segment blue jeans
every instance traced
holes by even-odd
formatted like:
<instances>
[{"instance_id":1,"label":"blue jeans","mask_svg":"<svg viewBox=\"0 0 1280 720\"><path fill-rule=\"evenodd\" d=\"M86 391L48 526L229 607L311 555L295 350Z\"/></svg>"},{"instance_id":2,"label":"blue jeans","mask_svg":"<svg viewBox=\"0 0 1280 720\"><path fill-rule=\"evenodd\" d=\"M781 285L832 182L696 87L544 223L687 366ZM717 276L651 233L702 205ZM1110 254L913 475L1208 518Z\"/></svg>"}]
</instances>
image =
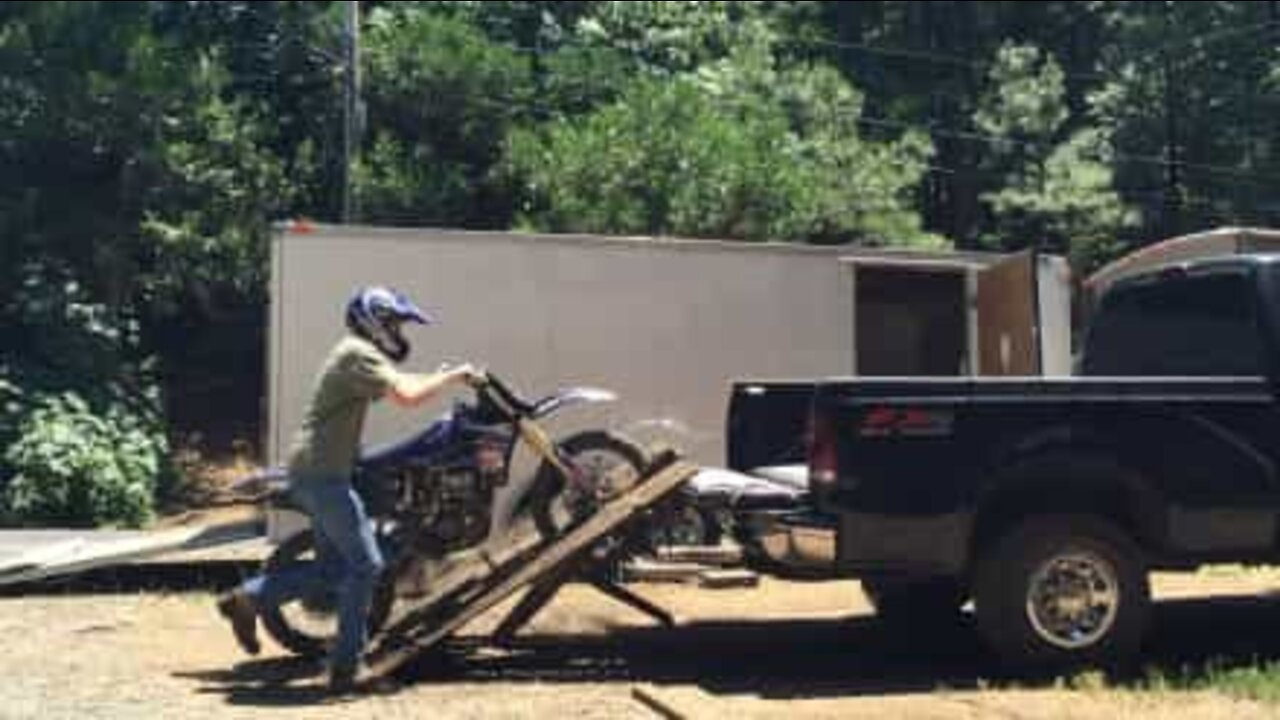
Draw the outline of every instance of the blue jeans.
<instances>
[{"instance_id":1,"label":"blue jeans","mask_svg":"<svg viewBox=\"0 0 1280 720\"><path fill-rule=\"evenodd\" d=\"M352 488L349 479L321 478L293 479L290 486L290 496L310 517L315 540L315 562L295 565L282 572L253 577L242 586L258 607L277 606L336 585L338 589L338 637L329 659L331 668L346 670L355 669L366 639L368 612L374 588L385 565L362 501Z\"/></svg>"}]
</instances>

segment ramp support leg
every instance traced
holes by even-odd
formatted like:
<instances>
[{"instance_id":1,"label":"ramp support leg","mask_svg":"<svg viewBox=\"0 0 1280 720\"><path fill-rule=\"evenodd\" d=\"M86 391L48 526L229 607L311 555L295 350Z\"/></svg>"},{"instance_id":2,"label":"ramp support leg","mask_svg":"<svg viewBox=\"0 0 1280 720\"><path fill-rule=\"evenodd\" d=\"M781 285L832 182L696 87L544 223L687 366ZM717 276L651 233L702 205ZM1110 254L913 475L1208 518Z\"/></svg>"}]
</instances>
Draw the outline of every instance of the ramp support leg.
<instances>
[{"instance_id":1,"label":"ramp support leg","mask_svg":"<svg viewBox=\"0 0 1280 720\"><path fill-rule=\"evenodd\" d=\"M594 577L589 579L590 584L599 591L608 596L648 616L665 627L672 627L676 624L673 616L664 609L649 601L628 589L603 578Z\"/></svg>"},{"instance_id":2,"label":"ramp support leg","mask_svg":"<svg viewBox=\"0 0 1280 720\"><path fill-rule=\"evenodd\" d=\"M554 577L533 586L517 605L500 624L492 636L495 643L499 645L509 645L514 638L515 634L552 600L563 585L565 577Z\"/></svg>"},{"instance_id":3,"label":"ramp support leg","mask_svg":"<svg viewBox=\"0 0 1280 720\"><path fill-rule=\"evenodd\" d=\"M496 645L509 645L518 631L552 600L566 581L572 579L573 575L564 572L535 585L521 600L493 632L492 638ZM626 588L596 574L589 574L583 579L599 592L649 617L664 627L673 627L676 621L669 612Z\"/></svg>"}]
</instances>

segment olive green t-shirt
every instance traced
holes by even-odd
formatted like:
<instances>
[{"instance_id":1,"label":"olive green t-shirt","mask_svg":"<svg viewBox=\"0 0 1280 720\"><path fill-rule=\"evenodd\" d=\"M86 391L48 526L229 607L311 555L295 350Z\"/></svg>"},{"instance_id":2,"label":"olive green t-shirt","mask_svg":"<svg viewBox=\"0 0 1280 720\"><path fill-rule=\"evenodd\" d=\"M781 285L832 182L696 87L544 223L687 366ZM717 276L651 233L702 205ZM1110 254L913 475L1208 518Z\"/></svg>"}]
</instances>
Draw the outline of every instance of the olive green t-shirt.
<instances>
[{"instance_id":1,"label":"olive green t-shirt","mask_svg":"<svg viewBox=\"0 0 1280 720\"><path fill-rule=\"evenodd\" d=\"M361 338L349 335L341 340L333 349L322 367L301 427L295 436L289 457L289 470L295 476L346 477L351 474L358 453L365 417L370 403L382 397L393 383L397 373L390 361L371 343Z\"/></svg>"}]
</instances>

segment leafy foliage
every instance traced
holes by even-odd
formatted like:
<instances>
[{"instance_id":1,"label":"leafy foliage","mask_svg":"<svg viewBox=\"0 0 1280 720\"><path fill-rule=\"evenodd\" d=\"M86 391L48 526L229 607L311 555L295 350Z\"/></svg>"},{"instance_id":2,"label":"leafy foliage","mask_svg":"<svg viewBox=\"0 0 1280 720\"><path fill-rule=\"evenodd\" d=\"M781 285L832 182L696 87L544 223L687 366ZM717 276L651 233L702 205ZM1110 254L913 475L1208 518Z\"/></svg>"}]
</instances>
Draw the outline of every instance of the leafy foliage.
<instances>
[{"instance_id":1,"label":"leafy foliage","mask_svg":"<svg viewBox=\"0 0 1280 720\"><path fill-rule=\"evenodd\" d=\"M0 509L10 522L64 526L126 525L136 528L152 517L157 483L167 451L164 438L117 405L104 414L95 413L78 394L66 393L38 398L18 429L19 439L8 447L3 459L12 473L0 496Z\"/></svg>"},{"instance_id":2,"label":"leafy foliage","mask_svg":"<svg viewBox=\"0 0 1280 720\"><path fill-rule=\"evenodd\" d=\"M461 21L411 7L398 10L379 10L370 18L366 44L369 93L370 147L358 171L357 191L363 215L396 224L436 225L453 222L471 226L505 226L510 217L510 202L500 180L489 172L499 161L507 128L529 98L530 69L527 61L509 48L489 42L479 30Z\"/></svg>"},{"instance_id":3,"label":"leafy foliage","mask_svg":"<svg viewBox=\"0 0 1280 720\"><path fill-rule=\"evenodd\" d=\"M1075 266L1088 271L1115 254L1117 232L1135 224L1136 214L1125 207L1113 185L1113 172L1106 161L1112 151L1101 132L1087 128L1068 134L1066 128L1069 115L1066 103L1063 73L1055 61L1033 46L1006 45L1000 50L990 73L991 86L975 113L975 125L994 136L1006 139L989 153L983 167L1002 180L1001 187L980 196L994 214L994 230L988 243L1000 248L1015 248L1031 244L1042 249L1068 253Z\"/></svg>"},{"instance_id":4,"label":"leafy foliage","mask_svg":"<svg viewBox=\"0 0 1280 720\"><path fill-rule=\"evenodd\" d=\"M893 143L869 143L858 137L857 124L862 98L834 69L823 66L776 67L767 30L760 29L724 58L672 79L638 82L618 101L584 117L559 119L546 128L516 131L511 142L512 166L525 181L530 198L523 221L535 227L561 231L666 234L727 238L941 245L941 241L922 232L908 196L927 164L930 146L922 136L911 134Z\"/></svg>"},{"instance_id":5,"label":"leafy foliage","mask_svg":"<svg viewBox=\"0 0 1280 720\"><path fill-rule=\"evenodd\" d=\"M7 332L22 343L0 352L0 447L5 448L0 459L0 518L10 524L50 523L59 525L140 524L151 515L156 499L171 486L156 387L149 382L149 364L138 360L138 325L126 318L113 318L104 305L87 302L83 288L62 273L35 265L26 269L24 282L4 315L14 319Z\"/></svg>"},{"instance_id":6,"label":"leafy foliage","mask_svg":"<svg viewBox=\"0 0 1280 720\"><path fill-rule=\"evenodd\" d=\"M593 11L579 18L574 29L576 39L586 45L610 47L637 61L638 65L653 73L666 75L691 71L728 54L739 41L743 30L751 31L759 18L758 3L746 2L664 2L660 0L611 0L594 4Z\"/></svg>"}]
</instances>

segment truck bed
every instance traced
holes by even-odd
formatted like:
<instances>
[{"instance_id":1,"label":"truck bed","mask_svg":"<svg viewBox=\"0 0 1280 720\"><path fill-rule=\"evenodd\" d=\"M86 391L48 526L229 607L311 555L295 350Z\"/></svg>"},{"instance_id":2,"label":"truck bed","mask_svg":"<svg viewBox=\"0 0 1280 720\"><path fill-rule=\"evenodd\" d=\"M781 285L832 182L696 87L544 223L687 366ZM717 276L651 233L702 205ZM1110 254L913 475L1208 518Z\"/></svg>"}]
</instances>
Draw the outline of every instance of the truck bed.
<instances>
[{"instance_id":1,"label":"truck bed","mask_svg":"<svg viewBox=\"0 0 1280 720\"><path fill-rule=\"evenodd\" d=\"M975 378L833 378L810 383L811 389L820 389L826 394L844 394L861 397L886 397L895 396L943 399L953 402L1020 401L1050 401L1079 402L1139 400L1175 401L1184 400L1230 400L1251 399L1270 402L1269 381L1259 377L979 377Z\"/></svg>"},{"instance_id":2,"label":"truck bed","mask_svg":"<svg viewBox=\"0 0 1280 720\"><path fill-rule=\"evenodd\" d=\"M742 380L733 385L728 416L726 465L732 469L745 472L765 466L807 462L806 430L814 401L856 404L888 400L898 403L964 405L1135 403L1271 403L1269 381L1258 377L1173 378L1095 377L867 378L835 377L813 380Z\"/></svg>"}]
</instances>

